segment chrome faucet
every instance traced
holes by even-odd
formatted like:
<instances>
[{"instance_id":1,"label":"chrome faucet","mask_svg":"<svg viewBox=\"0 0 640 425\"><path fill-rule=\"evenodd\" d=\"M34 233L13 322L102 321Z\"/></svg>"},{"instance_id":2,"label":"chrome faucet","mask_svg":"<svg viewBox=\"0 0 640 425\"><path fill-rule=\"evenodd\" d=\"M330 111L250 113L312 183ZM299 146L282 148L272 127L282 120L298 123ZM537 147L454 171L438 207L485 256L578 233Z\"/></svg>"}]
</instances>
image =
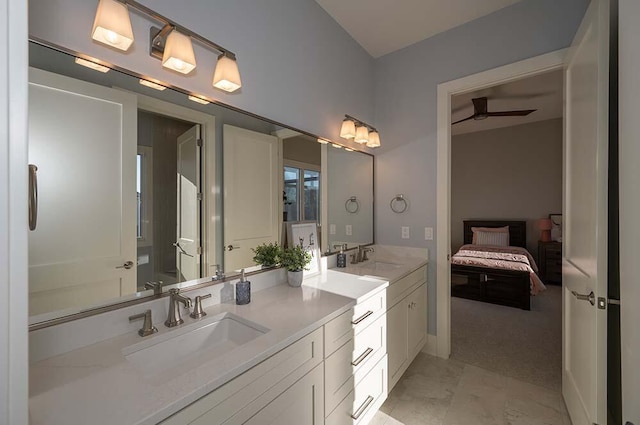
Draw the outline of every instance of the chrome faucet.
<instances>
[{"instance_id":1,"label":"chrome faucet","mask_svg":"<svg viewBox=\"0 0 640 425\"><path fill-rule=\"evenodd\" d=\"M366 248L361 245L358 245L358 249L356 253L351 254L352 264L356 264L362 262L367 261L370 259L366 256L368 252L374 252L374 249L370 247L366 247Z\"/></svg>"},{"instance_id":2,"label":"chrome faucet","mask_svg":"<svg viewBox=\"0 0 640 425\"><path fill-rule=\"evenodd\" d=\"M364 248L360 251L362 252L361 259L362 262L367 261L370 259L367 257L367 253L370 252L374 252L374 249L371 247L366 247L368 248Z\"/></svg>"},{"instance_id":3,"label":"chrome faucet","mask_svg":"<svg viewBox=\"0 0 640 425\"><path fill-rule=\"evenodd\" d=\"M158 332L158 330L152 323L152 311L149 309L143 313L137 314L129 317L129 322L140 319L144 319L143 327L138 330L138 334L142 337L145 337L153 334L154 333Z\"/></svg>"},{"instance_id":4,"label":"chrome faucet","mask_svg":"<svg viewBox=\"0 0 640 425\"><path fill-rule=\"evenodd\" d=\"M216 281L221 280L225 278L225 276L224 272L221 267L220 264L216 264L212 266L215 266L216 268L215 274L212 278L212 281Z\"/></svg>"},{"instance_id":5,"label":"chrome faucet","mask_svg":"<svg viewBox=\"0 0 640 425\"><path fill-rule=\"evenodd\" d=\"M154 295L157 295L162 293L162 287L164 283L160 280L161 281L149 281L145 282L144 288L147 289L151 289L154 291Z\"/></svg>"},{"instance_id":6,"label":"chrome faucet","mask_svg":"<svg viewBox=\"0 0 640 425\"><path fill-rule=\"evenodd\" d=\"M169 290L169 311L167 320L165 322L166 327L174 327L179 325L184 322L181 316L180 307L179 303L183 303L185 308L189 308L192 306L192 302L190 298L183 296L179 294L180 290L176 288Z\"/></svg>"}]
</instances>

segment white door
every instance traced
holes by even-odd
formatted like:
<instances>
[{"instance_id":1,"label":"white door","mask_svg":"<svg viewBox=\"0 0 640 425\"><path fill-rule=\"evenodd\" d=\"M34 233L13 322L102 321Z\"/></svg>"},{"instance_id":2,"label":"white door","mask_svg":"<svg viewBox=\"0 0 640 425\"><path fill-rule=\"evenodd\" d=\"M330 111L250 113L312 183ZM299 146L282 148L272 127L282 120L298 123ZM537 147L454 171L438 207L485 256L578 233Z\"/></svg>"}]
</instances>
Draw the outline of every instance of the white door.
<instances>
[{"instance_id":1,"label":"white door","mask_svg":"<svg viewBox=\"0 0 640 425\"><path fill-rule=\"evenodd\" d=\"M30 69L29 98L29 162L37 166L38 198L38 216L36 229L29 233L29 268L30 314L34 315L65 308L82 307L136 292L136 133L137 117L135 96L118 91L35 69Z\"/></svg>"},{"instance_id":2,"label":"white door","mask_svg":"<svg viewBox=\"0 0 640 425\"><path fill-rule=\"evenodd\" d=\"M252 249L263 243L276 242L280 239L278 232L280 219L279 214L279 202L282 202L282 195L279 191L278 139L273 136L228 125L223 125L224 209L224 271L232 271L247 267L254 266Z\"/></svg>"},{"instance_id":3,"label":"white door","mask_svg":"<svg viewBox=\"0 0 640 425\"><path fill-rule=\"evenodd\" d=\"M200 278L201 259L200 230L200 215L202 198L200 186L200 169L201 165L200 158L200 125L196 125L178 137L177 144L177 235L175 244L176 250L176 258L177 276L179 283Z\"/></svg>"},{"instance_id":4,"label":"white door","mask_svg":"<svg viewBox=\"0 0 640 425\"><path fill-rule=\"evenodd\" d=\"M565 166L563 250L563 395L574 425L606 424L606 349L607 313L584 298L591 294L596 298L607 296L607 193L608 171L608 62L609 0L592 0L572 45L567 61L565 79Z\"/></svg>"},{"instance_id":5,"label":"white door","mask_svg":"<svg viewBox=\"0 0 640 425\"><path fill-rule=\"evenodd\" d=\"M637 112L640 108L640 80L638 72L640 65L640 3L636 0L620 0L619 5L619 26L620 30L619 55L619 126L619 155L620 203L619 208L620 242L620 297L622 373L622 405L623 423L633 423L640 425L640 336L638 326L640 322L640 262L638 258L637 242L640 238L640 229L637 224L640 213L640 191L638 185L640 181L640 144L637 139L640 132L640 123Z\"/></svg>"}]
</instances>

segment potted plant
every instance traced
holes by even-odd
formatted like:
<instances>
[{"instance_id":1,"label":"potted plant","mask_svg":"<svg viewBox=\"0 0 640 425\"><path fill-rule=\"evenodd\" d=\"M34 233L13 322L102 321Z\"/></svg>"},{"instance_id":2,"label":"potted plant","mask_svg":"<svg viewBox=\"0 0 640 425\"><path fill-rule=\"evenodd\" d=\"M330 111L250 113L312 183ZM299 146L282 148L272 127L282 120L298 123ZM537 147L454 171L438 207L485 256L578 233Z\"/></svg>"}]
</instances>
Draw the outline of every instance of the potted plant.
<instances>
[{"instance_id":1,"label":"potted plant","mask_svg":"<svg viewBox=\"0 0 640 425\"><path fill-rule=\"evenodd\" d=\"M280 257L281 249L277 242L273 243L264 243L251 250L254 254L253 261L258 264L265 268L269 268L274 267L278 264Z\"/></svg>"},{"instance_id":2,"label":"potted plant","mask_svg":"<svg viewBox=\"0 0 640 425\"><path fill-rule=\"evenodd\" d=\"M281 254L280 261L281 265L287 269L288 273L288 282L290 286L297 287L301 286L303 278L303 271L310 262L312 257L310 253L301 246L297 245L293 247L284 249Z\"/></svg>"}]
</instances>

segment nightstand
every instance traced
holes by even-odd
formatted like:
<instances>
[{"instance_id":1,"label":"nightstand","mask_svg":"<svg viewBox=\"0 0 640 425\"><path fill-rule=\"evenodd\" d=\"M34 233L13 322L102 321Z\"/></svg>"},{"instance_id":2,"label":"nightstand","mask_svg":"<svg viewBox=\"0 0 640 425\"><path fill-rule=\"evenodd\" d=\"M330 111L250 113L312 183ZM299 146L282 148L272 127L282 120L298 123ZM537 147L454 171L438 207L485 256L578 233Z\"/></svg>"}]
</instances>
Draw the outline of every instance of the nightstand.
<instances>
[{"instance_id":1,"label":"nightstand","mask_svg":"<svg viewBox=\"0 0 640 425\"><path fill-rule=\"evenodd\" d=\"M538 241L538 257L539 277L544 283L562 285L562 242L550 241L548 242Z\"/></svg>"}]
</instances>

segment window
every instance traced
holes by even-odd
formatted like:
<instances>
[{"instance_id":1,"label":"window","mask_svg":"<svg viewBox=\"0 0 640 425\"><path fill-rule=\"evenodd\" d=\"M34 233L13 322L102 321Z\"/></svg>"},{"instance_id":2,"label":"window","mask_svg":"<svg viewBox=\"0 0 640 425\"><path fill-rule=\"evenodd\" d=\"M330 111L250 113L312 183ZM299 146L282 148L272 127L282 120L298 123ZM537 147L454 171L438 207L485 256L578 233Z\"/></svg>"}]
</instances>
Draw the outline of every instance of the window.
<instances>
[{"instance_id":1,"label":"window","mask_svg":"<svg viewBox=\"0 0 640 425\"><path fill-rule=\"evenodd\" d=\"M320 221L320 174L319 167L311 164L294 163L293 161L285 161L284 174L284 194L283 192L284 214L283 221L302 221L311 220Z\"/></svg>"}]
</instances>

